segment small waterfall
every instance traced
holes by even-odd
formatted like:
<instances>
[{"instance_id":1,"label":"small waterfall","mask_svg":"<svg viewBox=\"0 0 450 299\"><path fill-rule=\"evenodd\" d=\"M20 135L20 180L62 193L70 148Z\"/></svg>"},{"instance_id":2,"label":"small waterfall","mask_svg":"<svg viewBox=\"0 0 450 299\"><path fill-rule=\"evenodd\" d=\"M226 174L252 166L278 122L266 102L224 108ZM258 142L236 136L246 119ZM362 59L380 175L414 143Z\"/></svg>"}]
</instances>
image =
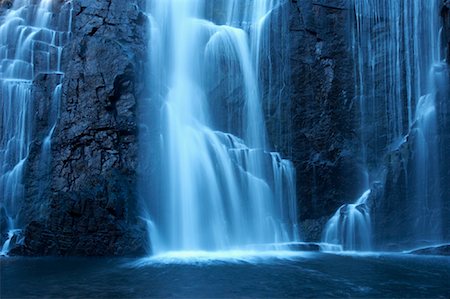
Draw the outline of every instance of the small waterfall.
<instances>
[{"instance_id":1,"label":"small waterfall","mask_svg":"<svg viewBox=\"0 0 450 299\"><path fill-rule=\"evenodd\" d=\"M6 13L0 26L0 103L2 110L0 117L0 206L7 218L9 232L7 240L2 247L2 254L7 254L12 237L20 232L20 204L24 195L23 175L30 148L34 135L35 100L33 95L34 81L38 75L49 74L61 77L59 84L55 89L50 110L50 132L43 142L43 160L49 161L51 136L57 121L62 82L61 59L63 46L70 37L71 2L57 4L50 0L35 1L15 0L13 6Z\"/></svg>"},{"instance_id":2,"label":"small waterfall","mask_svg":"<svg viewBox=\"0 0 450 299\"><path fill-rule=\"evenodd\" d=\"M41 175L44 179L40 182L39 191L39 199L43 196L48 187L47 185L48 183L45 178L50 174L51 168L51 160L52 156L51 151L52 138L59 118L60 112L60 105L62 89L62 82L63 78L61 75L60 79L60 83L56 87L53 92L51 99L51 104L49 118L49 125L51 126L47 134L44 138L42 143L41 154L41 158L39 164L39 170Z\"/></svg>"},{"instance_id":3,"label":"small waterfall","mask_svg":"<svg viewBox=\"0 0 450 299\"><path fill-rule=\"evenodd\" d=\"M415 179L408 179L411 203L404 203L408 208L409 218L413 220L408 225L416 240L437 240L437 235L441 235L441 201L439 189L438 136L436 105L435 101L437 92L434 82L446 82L436 78L440 64L439 19L439 0L425 1L408 0L402 1L364 0L353 0L354 14L353 49L354 53L357 95L359 99L361 120L360 128L362 160L369 172L369 184L377 179L383 166L385 155L391 151L398 150L402 144L408 141L408 137L414 136L414 166L408 172L415 173ZM353 205L343 205L328 223L324 235L325 242L341 244L344 250L369 250L371 241L370 212L365 203L370 192L368 191Z\"/></svg>"},{"instance_id":4,"label":"small waterfall","mask_svg":"<svg viewBox=\"0 0 450 299\"><path fill-rule=\"evenodd\" d=\"M445 91L448 87L448 72L446 63L439 62L432 66L429 74L428 93L420 97L416 108L415 121L415 125L412 129L414 133L415 137L414 159L415 163L414 202L415 209L414 214L414 219L411 230L414 231L416 242L420 245L442 242L442 214L443 204L440 185L439 152L439 133L437 109L437 99L439 92L447 93Z\"/></svg>"},{"instance_id":5,"label":"small waterfall","mask_svg":"<svg viewBox=\"0 0 450 299\"><path fill-rule=\"evenodd\" d=\"M161 157L162 163L162 194L160 199L149 208L153 233L152 240L154 253L168 251L225 250L252 245L298 241L297 214L295 187L295 173L292 163L281 158L279 154L269 151L261 95L260 75L263 70L261 63L262 41L269 30L268 21L272 15L282 10L283 1L256 0L252 1L235 0L225 1L185 0L149 0L149 17L151 25L151 69L152 99L162 103Z\"/></svg>"},{"instance_id":6,"label":"small waterfall","mask_svg":"<svg viewBox=\"0 0 450 299\"><path fill-rule=\"evenodd\" d=\"M359 198L355 204L348 204L341 206L332 218L328 222L326 226L323 241L328 244L340 245L340 248L335 246L333 250L337 249L353 251L358 250L367 251L371 249L371 225L370 212L366 204L368 198L372 190L368 190Z\"/></svg>"}]
</instances>

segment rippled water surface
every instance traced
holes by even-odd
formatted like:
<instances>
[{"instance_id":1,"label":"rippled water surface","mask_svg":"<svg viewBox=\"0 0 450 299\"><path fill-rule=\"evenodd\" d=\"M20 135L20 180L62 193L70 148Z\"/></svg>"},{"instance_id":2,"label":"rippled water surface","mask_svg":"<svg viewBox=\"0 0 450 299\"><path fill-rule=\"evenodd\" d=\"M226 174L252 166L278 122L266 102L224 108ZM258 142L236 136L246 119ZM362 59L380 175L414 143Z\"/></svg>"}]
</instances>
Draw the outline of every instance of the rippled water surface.
<instances>
[{"instance_id":1,"label":"rippled water surface","mask_svg":"<svg viewBox=\"0 0 450 299\"><path fill-rule=\"evenodd\" d=\"M197 252L180 254L176 253L145 259L26 258L1 258L1 298L44 297L68 298L72 297L91 298L194 297L367 297L381 297L450 298L450 257L430 257L395 254L340 255L320 253L273 253L239 252L210 254Z\"/></svg>"}]
</instances>

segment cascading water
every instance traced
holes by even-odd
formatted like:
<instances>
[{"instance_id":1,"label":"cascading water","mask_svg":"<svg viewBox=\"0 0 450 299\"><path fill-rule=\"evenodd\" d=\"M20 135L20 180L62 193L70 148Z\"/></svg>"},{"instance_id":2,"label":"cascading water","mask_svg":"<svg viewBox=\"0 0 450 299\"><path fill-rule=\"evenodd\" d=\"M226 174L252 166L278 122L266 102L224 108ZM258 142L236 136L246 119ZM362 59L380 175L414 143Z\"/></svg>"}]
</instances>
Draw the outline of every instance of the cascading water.
<instances>
[{"instance_id":1,"label":"cascading water","mask_svg":"<svg viewBox=\"0 0 450 299\"><path fill-rule=\"evenodd\" d=\"M417 104L415 118L415 125L413 129L415 136L415 149L414 164L415 180L413 183L414 197L414 206L413 221L411 227L418 245L422 245L430 243L438 243L443 241L442 236L442 212L443 206L440 183L439 154L439 132L436 100L438 92L446 89L448 80L447 77L447 66L442 63L435 63L432 67L429 74L428 91L430 93L421 96Z\"/></svg>"},{"instance_id":2,"label":"cascading water","mask_svg":"<svg viewBox=\"0 0 450 299\"><path fill-rule=\"evenodd\" d=\"M439 190L438 139L437 117L435 99L439 88L434 82L446 82L435 78L443 75L440 59L440 46L439 37L440 25L437 0L425 1L409 0L401 1L365 0L353 0L355 19L353 38L357 95L360 103L362 156L368 170L370 182L376 180L380 173L385 155L390 151L397 150L409 137L414 136L414 167L408 171L415 173L415 177L407 188L411 190L410 219L409 230L415 234L415 240L437 242L441 233L441 198ZM347 205L341 208L329 222L324 237L327 241L338 240L345 249L371 249L367 246L370 236L362 236L349 244L347 239L338 236L355 235L363 227L370 224L370 210L356 208L361 200L355 205ZM354 212L361 221L348 220L353 218ZM339 227L337 223L348 223Z\"/></svg>"},{"instance_id":3,"label":"cascading water","mask_svg":"<svg viewBox=\"0 0 450 299\"><path fill-rule=\"evenodd\" d=\"M46 168L50 159L50 146L53 129L56 125L61 93L61 86L63 74L61 70L61 59L63 46L70 36L71 21L71 3L56 4L51 0L34 1L26 0L16 0L4 17L0 30L0 103L2 111L0 118L0 207L6 216L9 233L6 241L2 247L2 254L7 254L11 240L20 230L20 204L24 195L23 177L30 146L34 137L34 114L35 100L33 96L34 80L38 75L51 74L59 77L60 82L55 89L52 99L49 124L49 133L44 139L42 149L42 161L47 161ZM59 11L55 12L56 6Z\"/></svg>"},{"instance_id":4,"label":"cascading water","mask_svg":"<svg viewBox=\"0 0 450 299\"><path fill-rule=\"evenodd\" d=\"M361 196L355 204L351 204L343 205L328 222L325 230L324 243L339 245L342 247L334 247L333 250L340 249L353 251L356 250L362 250L366 251L371 249L371 221L369 211L366 203L371 192L369 189Z\"/></svg>"},{"instance_id":5,"label":"cascading water","mask_svg":"<svg viewBox=\"0 0 450 299\"><path fill-rule=\"evenodd\" d=\"M270 16L284 9L281 0L273 1L261 0L249 1L235 0L225 1L187 0L151 0L148 5L151 25L151 65L152 99L162 101L162 126L161 135L163 170L162 176L163 194L160 200L150 208L153 252L158 253L170 251L226 250L260 244L289 242L298 240L297 215L294 169L290 162L269 151L262 105L260 85L262 41L267 34Z\"/></svg>"},{"instance_id":6,"label":"cascading water","mask_svg":"<svg viewBox=\"0 0 450 299\"><path fill-rule=\"evenodd\" d=\"M415 108L421 96L429 93L429 85L428 74L432 66L438 60L439 46L438 40L439 30L438 0L426 1L407 0L403 1L392 1L372 0L368 1L354 0L355 22L355 29L353 35L353 43L356 72L356 84L361 110L361 131L363 148L367 164L371 167L377 167L386 151L397 148L409 131L415 120Z\"/></svg>"}]
</instances>

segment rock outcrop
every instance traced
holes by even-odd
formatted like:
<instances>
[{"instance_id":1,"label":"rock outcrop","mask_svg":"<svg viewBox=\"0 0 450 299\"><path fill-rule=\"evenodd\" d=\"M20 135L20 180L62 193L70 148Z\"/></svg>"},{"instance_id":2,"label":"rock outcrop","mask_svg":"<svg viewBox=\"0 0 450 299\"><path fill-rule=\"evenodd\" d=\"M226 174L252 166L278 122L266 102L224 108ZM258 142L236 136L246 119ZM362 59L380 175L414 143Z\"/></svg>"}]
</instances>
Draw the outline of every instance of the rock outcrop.
<instances>
[{"instance_id":1,"label":"rock outcrop","mask_svg":"<svg viewBox=\"0 0 450 299\"><path fill-rule=\"evenodd\" d=\"M443 33L442 44L442 48L444 55L447 59L447 61L450 61L450 1L448 0L441 0L443 1L441 7L441 15L443 22Z\"/></svg>"},{"instance_id":2,"label":"rock outcrop","mask_svg":"<svg viewBox=\"0 0 450 299\"><path fill-rule=\"evenodd\" d=\"M419 151L417 141L419 137L417 119L403 143L399 148L388 153L385 158L384 164L385 176L379 179L384 183L384 192L379 194L373 201L374 240L378 249L389 250L395 250L413 247L419 245L426 246L430 243L450 240L450 178L450 159L448 153L450 146L450 106L448 101L450 97L450 70L447 57L447 64L443 62L433 68L436 77L434 81L436 92L435 102L437 129L437 136L434 136L438 166L438 178L429 174L421 175L429 170L417 165ZM448 54L450 30L450 21L449 14L450 2L442 0L441 15L443 23L441 52L443 60ZM424 180L428 188L427 199L421 198L417 188L417 179ZM428 226L428 231L425 236L421 231ZM431 160L426 163L431 164Z\"/></svg>"},{"instance_id":3,"label":"rock outcrop","mask_svg":"<svg viewBox=\"0 0 450 299\"><path fill-rule=\"evenodd\" d=\"M433 255L450 256L450 244L446 244L442 245L439 246L423 248L411 251L410 254L425 255Z\"/></svg>"},{"instance_id":4,"label":"rock outcrop","mask_svg":"<svg viewBox=\"0 0 450 299\"><path fill-rule=\"evenodd\" d=\"M358 104L355 99L353 65L353 57L350 40L350 15L346 1L291 1L291 8L289 25L290 49L291 83L290 101L292 102L292 158L297 170L297 184L301 221L308 221L303 228L314 227L313 231L307 229L303 233L307 241L316 241L320 234L314 231L320 230L316 225L312 225L311 220L329 217L343 204L356 200L362 193L360 181L363 177L358 154L358 113ZM317 224L325 225L325 221L320 220Z\"/></svg>"},{"instance_id":5,"label":"rock outcrop","mask_svg":"<svg viewBox=\"0 0 450 299\"><path fill-rule=\"evenodd\" d=\"M99 1L73 0L73 35L63 54L64 78L60 117L52 141L52 156L47 177L39 177L36 172L40 157L41 144L35 144L30 155L28 171L25 179L28 183L26 201L23 206L22 221L24 225L24 244L11 252L29 255L82 255L86 256L117 255L144 255L148 246L148 239L145 225L139 218L136 189L137 181L136 175L138 150L137 104L144 87L143 75L146 56L146 33L147 18L142 11L143 4L139 1L103 0ZM42 95L37 94L38 103L49 99L44 90ZM47 187L39 193L39 185L34 182L42 182ZM44 116L48 111L45 106L37 112ZM51 78L41 78L45 83L36 86L46 86ZM36 136L43 135L38 121Z\"/></svg>"}]
</instances>

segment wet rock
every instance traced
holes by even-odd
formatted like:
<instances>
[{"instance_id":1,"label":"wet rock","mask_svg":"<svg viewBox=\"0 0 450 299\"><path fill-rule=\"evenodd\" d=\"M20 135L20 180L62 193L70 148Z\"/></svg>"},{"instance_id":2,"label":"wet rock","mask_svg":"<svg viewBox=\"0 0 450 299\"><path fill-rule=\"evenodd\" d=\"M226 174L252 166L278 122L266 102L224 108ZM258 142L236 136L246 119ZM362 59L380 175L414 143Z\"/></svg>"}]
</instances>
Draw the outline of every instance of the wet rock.
<instances>
[{"instance_id":1,"label":"wet rock","mask_svg":"<svg viewBox=\"0 0 450 299\"><path fill-rule=\"evenodd\" d=\"M450 240L450 200L448 200L450 197L450 156L447 151L450 147L450 103L448 99L450 99L450 88L449 88L445 91L440 90L439 104L440 112L439 123L443 124L441 130L441 153L440 155L442 158L440 162L441 166L441 174L442 198L445 198L443 213L445 216L446 221L444 223L444 235L446 240ZM443 41L442 49L444 53L447 53L447 72L450 73L450 65L449 67L450 59L450 0L445 0L441 11L441 15L443 19L443 30L442 43ZM448 77L448 86L450 87L450 74Z\"/></svg>"},{"instance_id":2,"label":"wet rock","mask_svg":"<svg viewBox=\"0 0 450 299\"><path fill-rule=\"evenodd\" d=\"M6 241L8 234L8 226L7 215L5 210L3 206L0 205L0 244L4 244L5 240Z\"/></svg>"},{"instance_id":3,"label":"wet rock","mask_svg":"<svg viewBox=\"0 0 450 299\"><path fill-rule=\"evenodd\" d=\"M328 221L330 217L325 216L317 219L308 219L300 223L301 238L306 242L320 242L322 239L323 232Z\"/></svg>"},{"instance_id":4,"label":"wet rock","mask_svg":"<svg viewBox=\"0 0 450 299\"><path fill-rule=\"evenodd\" d=\"M137 187L138 134L136 108L144 88L143 70L146 59L146 18L143 13L142 1L136 0L130 2L102 0L98 1L74 0L73 6L72 38L63 51L64 80L59 120L52 138L51 159L45 178L38 167L41 156L41 144L37 141L31 150L28 169L25 179L28 183L26 200L22 209L22 223L25 239L21 251L25 255L66 255L101 256L146 255L149 244L146 226L139 218ZM49 108L47 103L40 101L37 110L36 136L45 136L48 125L46 118ZM51 78L38 78L36 86L42 86L36 91L38 98L44 99L48 98L46 89L51 89Z\"/></svg>"},{"instance_id":5,"label":"wet rock","mask_svg":"<svg viewBox=\"0 0 450 299\"><path fill-rule=\"evenodd\" d=\"M450 244L446 244L442 245L436 246L431 247L423 248L411 251L410 254L425 255L435 255L450 256Z\"/></svg>"},{"instance_id":6,"label":"wet rock","mask_svg":"<svg viewBox=\"0 0 450 299\"><path fill-rule=\"evenodd\" d=\"M362 184L363 172L358 154L358 135L355 130L358 126L358 107L354 94L353 60L349 34L350 14L344 1L332 1L322 2L309 1L291 1L289 26L291 79L290 96L292 114L291 147L292 159L297 171L297 184L300 212L302 220L330 217L342 204L354 202L364 190L359 189ZM318 234L314 233L313 239L317 239Z\"/></svg>"},{"instance_id":7,"label":"wet rock","mask_svg":"<svg viewBox=\"0 0 450 299\"><path fill-rule=\"evenodd\" d=\"M442 41L442 45L444 56L448 57L447 58L447 61L450 61L450 1L446 0L443 0L441 7L441 16L443 21L444 27L443 25Z\"/></svg>"},{"instance_id":8,"label":"wet rock","mask_svg":"<svg viewBox=\"0 0 450 299\"><path fill-rule=\"evenodd\" d=\"M14 2L13 0L0 0L0 12L1 14L1 10L5 10L11 8L13 6Z\"/></svg>"},{"instance_id":9,"label":"wet rock","mask_svg":"<svg viewBox=\"0 0 450 299\"><path fill-rule=\"evenodd\" d=\"M310 251L317 252L321 250L321 248L319 244L313 243L305 243L301 242L303 243L291 243L287 245L289 249L289 250L296 251Z\"/></svg>"}]
</instances>

